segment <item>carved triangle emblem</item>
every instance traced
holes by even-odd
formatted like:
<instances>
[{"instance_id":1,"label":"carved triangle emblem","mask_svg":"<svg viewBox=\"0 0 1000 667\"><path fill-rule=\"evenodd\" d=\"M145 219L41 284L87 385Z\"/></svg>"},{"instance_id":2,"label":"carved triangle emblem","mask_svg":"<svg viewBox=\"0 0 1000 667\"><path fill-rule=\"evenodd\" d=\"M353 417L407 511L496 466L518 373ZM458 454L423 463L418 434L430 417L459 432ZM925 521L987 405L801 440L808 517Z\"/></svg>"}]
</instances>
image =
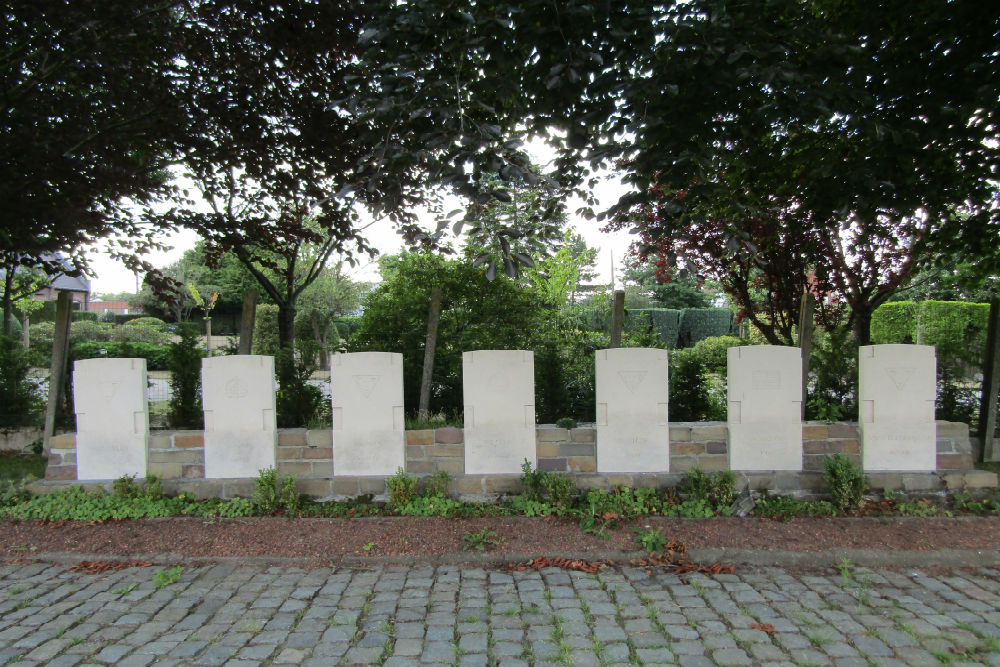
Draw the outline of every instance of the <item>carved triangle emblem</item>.
<instances>
[{"instance_id":1,"label":"carved triangle emblem","mask_svg":"<svg viewBox=\"0 0 1000 667\"><path fill-rule=\"evenodd\" d=\"M622 382L631 393L635 393L636 389L641 385L648 372L644 370L637 371L619 371L618 374Z\"/></svg>"},{"instance_id":2,"label":"carved triangle emblem","mask_svg":"<svg viewBox=\"0 0 1000 667\"><path fill-rule=\"evenodd\" d=\"M359 390L366 398L370 397L372 393L379 381L379 376L375 375L354 375L353 380Z\"/></svg>"},{"instance_id":3,"label":"carved triangle emblem","mask_svg":"<svg viewBox=\"0 0 1000 667\"><path fill-rule=\"evenodd\" d=\"M902 390L908 383L914 372L913 367L887 367L886 372L897 389L898 390Z\"/></svg>"}]
</instances>

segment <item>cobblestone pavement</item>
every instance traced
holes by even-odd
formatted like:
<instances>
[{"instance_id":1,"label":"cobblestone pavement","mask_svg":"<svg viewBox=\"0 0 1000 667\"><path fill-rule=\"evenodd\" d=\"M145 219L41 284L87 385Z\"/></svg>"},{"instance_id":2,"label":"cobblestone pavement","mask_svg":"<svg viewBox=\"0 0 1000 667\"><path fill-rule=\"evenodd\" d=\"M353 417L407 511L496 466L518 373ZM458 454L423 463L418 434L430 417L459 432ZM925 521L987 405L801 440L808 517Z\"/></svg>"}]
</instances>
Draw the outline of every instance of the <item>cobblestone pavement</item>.
<instances>
[{"instance_id":1,"label":"cobblestone pavement","mask_svg":"<svg viewBox=\"0 0 1000 667\"><path fill-rule=\"evenodd\" d=\"M843 571L792 571L778 568L744 569L733 575L677 575L626 567L609 569L595 575L551 569L510 574L475 567L429 566L311 569L224 564L187 567L172 583L161 567L129 569L94 575L69 571L65 565L34 563L0 568L0 664L36 665L199 666L357 665L552 666L665 665L699 666L768 665L906 666L983 664L1000 666L1000 569L959 570L934 576L915 570L887 571L842 567Z\"/></svg>"}]
</instances>

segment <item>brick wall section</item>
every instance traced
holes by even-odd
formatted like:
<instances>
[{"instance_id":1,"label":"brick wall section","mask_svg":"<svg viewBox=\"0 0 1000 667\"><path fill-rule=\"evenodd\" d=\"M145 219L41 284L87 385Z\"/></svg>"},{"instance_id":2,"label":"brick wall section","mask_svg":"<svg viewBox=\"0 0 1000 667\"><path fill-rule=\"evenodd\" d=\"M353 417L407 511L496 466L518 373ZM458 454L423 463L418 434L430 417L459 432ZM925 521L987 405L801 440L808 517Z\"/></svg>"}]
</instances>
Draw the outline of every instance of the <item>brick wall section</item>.
<instances>
[{"instance_id":1,"label":"brick wall section","mask_svg":"<svg viewBox=\"0 0 1000 667\"><path fill-rule=\"evenodd\" d=\"M696 466L708 471L728 469L727 428L724 422L671 423L670 472L654 474L597 474L596 430L592 427L566 429L553 426L538 426L536 436L538 469L571 473L580 488L610 488L617 485L640 486L667 486L679 484L685 472ZM278 471L281 476L296 475L300 491L314 497L385 494L385 480L380 477L333 477L332 432L327 430L281 429L278 436ZM464 475L463 429L451 427L406 432L406 472L422 477L444 470L455 478L453 488L459 495L476 496L519 492L519 475ZM163 477L167 492L189 491L200 496L227 496L252 494L253 480L204 480L204 437L199 430L151 433L148 460L149 472ZM824 456L840 453L860 464L859 432L857 423L809 423L803 424L803 472L752 473L740 475L741 483L782 493L808 493L823 489L821 474ZM917 474L897 473L867 473L872 487L900 489L913 492L996 485L996 475L972 470L972 457L967 424L938 422L938 472ZM76 481L75 434L53 436L45 479L55 484Z\"/></svg>"}]
</instances>

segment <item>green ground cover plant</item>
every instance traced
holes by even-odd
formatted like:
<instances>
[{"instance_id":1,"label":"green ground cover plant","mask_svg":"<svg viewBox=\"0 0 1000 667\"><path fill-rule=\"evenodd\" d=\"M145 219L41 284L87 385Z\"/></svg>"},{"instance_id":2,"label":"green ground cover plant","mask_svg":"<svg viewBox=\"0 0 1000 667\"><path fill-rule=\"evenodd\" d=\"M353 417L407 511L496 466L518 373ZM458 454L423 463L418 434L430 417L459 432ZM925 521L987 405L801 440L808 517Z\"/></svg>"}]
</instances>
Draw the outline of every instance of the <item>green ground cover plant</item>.
<instances>
[{"instance_id":1,"label":"green ground cover plant","mask_svg":"<svg viewBox=\"0 0 1000 667\"><path fill-rule=\"evenodd\" d=\"M255 481L256 491L251 499L197 499L187 492L174 496L164 495L161 481L153 475L144 480L125 475L112 483L112 493L73 486L49 494L34 495L26 491L22 481L7 482L0 490L0 519L49 521L70 520L87 521L178 516L217 518L284 515L289 516L340 518L395 515L453 517L555 516L578 522L583 531L600 539L608 536L608 532L649 516L701 518L731 515L731 504L736 497L736 477L731 473L690 470L678 487L659 488L618 486L609 490L593 489L579 493L571 476L535 470L526 464L523 477L524 493L503 497L494 503L463 502L449 496L450 476L442 471L425 479L423 493L418 493L419 480L400 471L389 480L389 502L376 502L371 495L335 502L318 502L297 492L295 476L280 478L273 468L262 470ZM848 461L830 457L830 500L803 501L787 496L764 494L755 500L752 516L781 520L797 517L856 515L873 516L905 516L1000 515L1000 490L976 496L960 490L949 498L910 498L887 490L878 498L865 496L861 472Z\"/></svg>"}]
</instances>

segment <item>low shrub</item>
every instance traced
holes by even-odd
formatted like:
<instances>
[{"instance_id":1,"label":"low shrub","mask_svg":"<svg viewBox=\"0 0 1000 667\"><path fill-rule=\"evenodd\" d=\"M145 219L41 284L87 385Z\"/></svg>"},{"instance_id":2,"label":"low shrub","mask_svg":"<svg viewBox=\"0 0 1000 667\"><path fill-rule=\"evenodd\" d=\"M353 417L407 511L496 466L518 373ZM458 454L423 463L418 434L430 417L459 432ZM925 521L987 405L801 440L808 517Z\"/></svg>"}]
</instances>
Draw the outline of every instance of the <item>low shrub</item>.
<instances>
[{"instance_id":1,"label":"low shrub","mask_svg":"<svg viewBox=\"0 0 1000 667\"><path fill-rule=\"evenodd\" d=\"M834 506L839 510L845 511L861 507L867 488L867 480L861 468L841 454L837 454L831 457L826 457L824 464L824 479L828 485Z\"/></svg>"},{"instance_id":2,"label":"low shrub","mask_svg":"<svg viewBox=\"0 0 1000 667\"><path fill-rule=\"evenodd\" d=\"M557 507L568 507L576 493L576 488L574 480L564 473L539 470L533 470L530 462L526 458L522 465L522 475L520 479L524 493L526 499L535 502L547 502Z\"/></svg>"},{"instance_id":3,"label":"low shrub","mask_svg":"<svg viewBox=\"0 0 1000 667\"><path fill-rule=\"evenodd\" d=\"M717 508L727 508L733 504L737 494L735 486L736 478L735 473L731 471L719 471L711 473L707 473L696 467L685 473L684 483L689 497L696 500L702 500Z\"/></svg>"},{"instance_id":4,"label":"low shrub","mask_svg":"<svg viewBox=\"0 0 1000 667\"><path fill-rule=\"evenodd\" d=\"M692 348L695 355L701 360L708 372L721 374L724 378L727 374L728 354L728 348L741 346L749 344L738 336L712 336L699 341Z\"/></svg>"},{"instance_id":5,"label":"low shrub","mask_svg":"<svg viewBox=\"0 0 1000 667\"><path fill-rule=\"evenodd\" d=\"M278 476L277 471L273 466L259 471L258 476L255 480L255 486L252 500L253 504L257 511L266 515L271 514L277 511L279 505L278 496Z\"/></svg>"},{"instance_id":6,"label":"low shrub","mask_svg":"<svg viewBox=\"0 0 1000 667\"><path fill-rule=\"evenodd\" d=\"M439 470L425 480L425 495L429 497L445 497L448 495L451 476L447 471Z\"/></svg>"},{"instance_id":7,"label":"low shrub","mask_svg":"<svg viewBox=\"0 0 1000 667\"><path fill-rule=\"evenodd\" d=\"M388 499L387 506L389 510L397 511L414 499L417 495L418 479L415 477L407 475L400 466L394 475L386 480Z\"/></svg>"}]
</instances>

